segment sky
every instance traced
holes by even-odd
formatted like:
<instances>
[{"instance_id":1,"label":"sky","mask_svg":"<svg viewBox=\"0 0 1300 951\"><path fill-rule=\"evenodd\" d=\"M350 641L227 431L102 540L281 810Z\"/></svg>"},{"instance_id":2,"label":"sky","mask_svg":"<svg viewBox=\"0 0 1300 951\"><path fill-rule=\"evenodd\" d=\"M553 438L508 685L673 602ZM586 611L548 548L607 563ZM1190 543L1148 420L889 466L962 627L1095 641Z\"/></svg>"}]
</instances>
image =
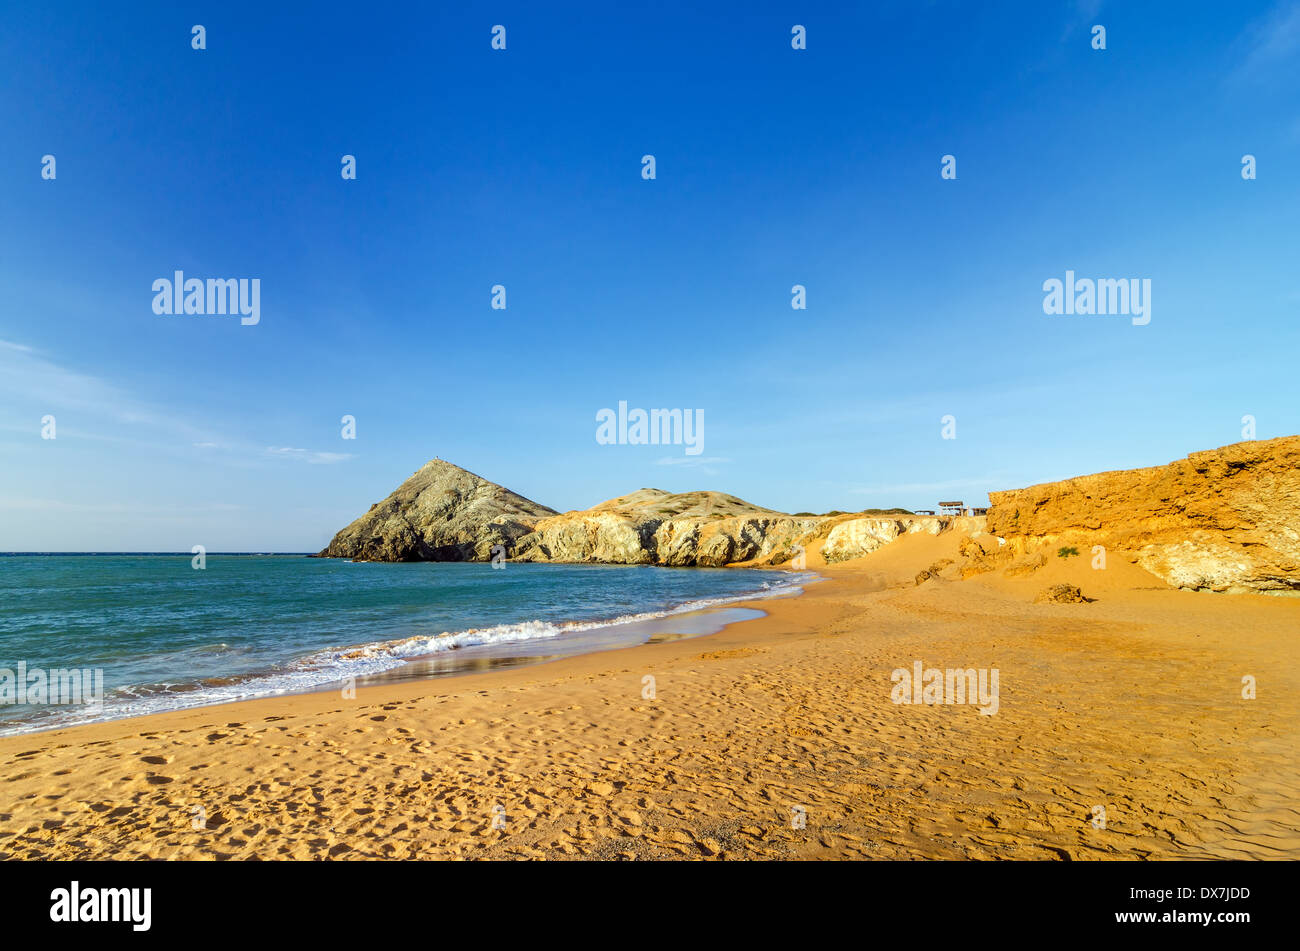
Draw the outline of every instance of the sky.
<instances>
[{"instance_id":1,"label":"sky","mask_svg":"<svg viewBox=\"0 0 1300 951\"><path fill-rule=\"evenodd\" d=\"M313 551L435 455L559 510L583 508L642 487L721 490L784 512L985 502L987 492L1106 470L1153 465L1242 440L1248 415L1261 439L1300 432L1300 214L1300 2L896 2L862 4L753 2L704 12L695 4L274 5L262 3L5 4L0 27L0 551ZM155 280L186 277L259 280L261 319L154 313ZM1045 281L1078 277L1151 281L1150 317L1044 314ZM597 443L597 415L620 404L702 412L701 447ZM793 26L806 27L806 49L792 49ZM794 285L806 287L806 310L792 308ZM355 156L356 179L342 177L342 156Z\"/></svg>"}]
</instances>

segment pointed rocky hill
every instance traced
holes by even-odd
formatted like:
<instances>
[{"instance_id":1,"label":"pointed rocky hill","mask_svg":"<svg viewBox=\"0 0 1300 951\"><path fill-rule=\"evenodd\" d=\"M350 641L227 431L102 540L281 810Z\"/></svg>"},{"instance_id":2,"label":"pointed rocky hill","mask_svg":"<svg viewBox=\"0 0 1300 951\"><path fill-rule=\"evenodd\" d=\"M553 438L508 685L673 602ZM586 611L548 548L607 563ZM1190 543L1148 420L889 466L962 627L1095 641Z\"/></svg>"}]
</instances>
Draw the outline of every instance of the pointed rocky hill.
<instances>
[{"instance_id":1,"label":"pointed rocky hill","mask_svg":"<svg viewBox=\"0 0 1300 951\"><path fill-rule=\"evenodd\" d=\"M436 458L418 470L386 498L338 533L320 556L367 561L457 561L490 559L492 546L503 545L508 552L518 538L529 533L539 519L557 514L552 510L450 463Z\"/></svg>"}]
</instances>

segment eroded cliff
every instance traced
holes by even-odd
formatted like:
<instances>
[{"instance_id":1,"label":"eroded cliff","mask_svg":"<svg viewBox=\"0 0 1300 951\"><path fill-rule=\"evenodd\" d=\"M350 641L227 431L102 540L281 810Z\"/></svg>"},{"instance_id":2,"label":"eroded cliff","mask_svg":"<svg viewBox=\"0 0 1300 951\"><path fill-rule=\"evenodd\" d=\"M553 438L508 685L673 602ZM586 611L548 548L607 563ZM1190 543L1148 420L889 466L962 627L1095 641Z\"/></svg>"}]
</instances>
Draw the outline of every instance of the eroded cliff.
<instances>
[{"instance_id":1,"label":"eroded cliff","mask_svg":"<svg viewBox=\"0 0 1300 951\"><path fill-rule=\"evenodd\" d=\"M1201 452L1163 466L1100 473L1016 490L990 492L988 531L1007 540L1008 555L1031 555L1058 546L1104 546L1108 557L1120 552L1168 583L1183 588L1219 591L1300 592L1300 435L1276 439L1245 442Z\"/></svg>"}]
</instances>

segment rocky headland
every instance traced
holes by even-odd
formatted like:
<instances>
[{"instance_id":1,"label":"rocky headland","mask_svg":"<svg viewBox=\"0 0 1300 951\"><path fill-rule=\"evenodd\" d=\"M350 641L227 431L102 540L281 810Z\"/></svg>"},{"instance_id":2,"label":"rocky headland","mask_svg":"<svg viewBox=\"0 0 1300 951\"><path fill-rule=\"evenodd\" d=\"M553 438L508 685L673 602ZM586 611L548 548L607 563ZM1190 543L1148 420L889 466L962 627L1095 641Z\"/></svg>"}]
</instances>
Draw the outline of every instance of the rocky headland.
<instances>
[{"instance_id":1,"label":"rocky headland","mask_svg":"<svg viewBox=\"0 0 1300 951\"><path fill-rule=\"evenodd\" d=\"M367 561L487 561L497 545L511 561L716 567L735 565L827 564L859 557L911 532L935 534L957 527L978 534L983 519L918 516L900 511L790 515L758 506L727 494L715 492L670 493L651 487L601 503L589 509L558 513L443 460L434 459L411 476L397 490L337 534L320 556Z\"/></svg>"},{"instance_id":2,"label":"rocky headland","mask_svg":"<svg viewBox=\"0 0 1300 951\"><path fill-rule=\"evenodd\" d=\"M510 561L717 567L734 565L812 567L858 559L909 534L963 533L958 558L918 575L918 584L932 577L960 578L997 570L1011 576L1031 574L1063 550L1088 559L1124 558L1174 587L1225 592L1300 593L1300 436L1248 442L1190 455L1168 465L1091 475L1019 489L989 492L991 504L987 517L916 516L903 510L786 514L719 492L671 493L650 487L580 510L559 513L441 459L431 460L382 501L337 534L320 556L370 561L487 561L497 547Z\"/></svg>"}]
</instances>

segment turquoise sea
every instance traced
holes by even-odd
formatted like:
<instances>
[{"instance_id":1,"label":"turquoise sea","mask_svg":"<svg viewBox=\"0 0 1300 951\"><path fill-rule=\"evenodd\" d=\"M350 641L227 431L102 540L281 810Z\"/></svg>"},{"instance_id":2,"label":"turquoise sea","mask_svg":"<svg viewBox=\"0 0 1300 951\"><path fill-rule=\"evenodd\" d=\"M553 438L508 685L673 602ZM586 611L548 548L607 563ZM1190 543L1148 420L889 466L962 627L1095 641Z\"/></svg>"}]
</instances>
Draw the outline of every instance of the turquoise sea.
<instances>
[{"instance_id":1,"label":"turquoise sea","mask_svg":"<svg viewBox=\"0 0 1300 951\"><path fill-rule=\"evenodd\" d=\"M0 555L0 735L275 694L327 689L379 679L437 676L543 660L562 655L704 633L759 612L721 607L741 600L792 593L810 576L760 570L512 564L448 563L377 564L291 555L208 554L204 570L193 569L190 554ZM54 703L16 688L20 663L27 671L102 670L102 704Z\"/></svg>"}]
</instances>

